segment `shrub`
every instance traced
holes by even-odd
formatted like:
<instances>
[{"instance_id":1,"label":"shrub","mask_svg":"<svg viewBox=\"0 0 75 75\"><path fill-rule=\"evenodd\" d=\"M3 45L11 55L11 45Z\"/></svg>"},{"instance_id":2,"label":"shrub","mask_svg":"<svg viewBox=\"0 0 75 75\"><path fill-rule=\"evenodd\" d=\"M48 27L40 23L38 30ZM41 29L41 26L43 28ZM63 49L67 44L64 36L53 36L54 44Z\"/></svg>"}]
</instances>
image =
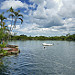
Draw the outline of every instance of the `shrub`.
<instances>
[{"instance_id":1,"label":"shrub","mask_svg":"<svg viewBox=\"0 0 75 75\"><path fill-rule=\"evenodd\" d=\"M2 43L4 44L0 44L0 46L1 48L6 47L6 43Z\"/></svg>"}]
</instances>

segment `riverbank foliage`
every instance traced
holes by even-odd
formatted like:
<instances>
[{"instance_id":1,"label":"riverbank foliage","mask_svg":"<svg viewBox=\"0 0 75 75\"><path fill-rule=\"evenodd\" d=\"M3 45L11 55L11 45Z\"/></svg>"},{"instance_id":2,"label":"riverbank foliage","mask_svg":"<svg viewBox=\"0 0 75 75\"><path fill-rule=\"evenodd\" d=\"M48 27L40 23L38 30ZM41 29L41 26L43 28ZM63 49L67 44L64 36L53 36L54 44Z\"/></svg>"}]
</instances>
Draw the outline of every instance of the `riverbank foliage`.
<instances>
[{"instance_id":1,"label":"riverbank foliage","mask_svg":"<svg viewBox=\"0 0 75 75\"><path fill-rule=\"evenodd\" d=\"M2 49L2 48L6 47L5 41L9 40L10 38L11 40L11 32L12 32L15 27L16 29L16 25L18 18L21 22L22 25L23 21L23 16L24 15L20 14L20 10L16 11L11 7L10 9L5 12L0 13L0 56L3 55L3 56L7 54L7 51ZM12 26L8 27L10 26L6 23L10 21L11 24L10 25ZM8 15L3 15L6 13L8 13ZM11 20L8 19L11 18ZM7 18L7 16L8 16L8 17Z\"/></svg>"},{"instance_id":2,"label":"riverbank foliage","mask_svg":"<svg viewBox=\"0 0 75 75\"><path fill-rule=\"evenodd\" d=\"M4 55L3 56L7 54L7 51L6 51L2 49L0 50L0 54Z\"/></svg>"},{"instance_id":3,"label":"riverbank foliage","mask_svg":"<svg viewBox=\"0 0 75 75\"><path fill-rule=\"evenodd\" d=\"M29 37L25 35L15 36L13 36L12 35L11 40L66 40L71 41L75 41L75 34L71 35L66 36L68 35L64 36L56 36L52 37L40 36L34 36L36 37L29 36Z\"/></svg>"},{"instance_id":4,"label":"riverbank foliage","mask_svg":"<svg viewBox=\"0 0 75 75\"><path fill-rule=\"evenodd\" d=\"M2 43L4 44L0 44L1 49L2 48L6 47L6 43Z\"/></svg>"}]
</instances>

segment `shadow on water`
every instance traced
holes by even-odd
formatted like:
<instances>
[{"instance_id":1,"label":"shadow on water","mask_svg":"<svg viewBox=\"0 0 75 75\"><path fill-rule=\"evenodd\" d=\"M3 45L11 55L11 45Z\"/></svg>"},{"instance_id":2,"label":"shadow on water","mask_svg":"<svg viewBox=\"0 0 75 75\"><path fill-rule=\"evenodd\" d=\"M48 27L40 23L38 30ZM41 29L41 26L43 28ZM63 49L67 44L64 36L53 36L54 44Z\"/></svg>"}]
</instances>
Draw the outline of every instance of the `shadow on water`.
<instances>
[{"instance_id":1,"label":"shadow on water","mask_svg":"<svg viewBox=\"0 0 75 75\"><path fill-rule=\"evenodd\" d=\"M8 55L10 56L5 56L0 58L0 75L12 75L10 70L11 68L10 66L12 62L13 61L7 60L11 57L17 57L19 55ZM14 64L16 64L15 62Z\"/></svg>"},{"instance_id":2,"label":"shadow on water","mask_svg":"<svg viewBox=\"0 0 75 75\"><path fill-rule=\"evenodd\" d=\"M8 66L4 65L2 58L0 58L0 75L9 75L8 70Z\"/></svg>"}]
</instances>

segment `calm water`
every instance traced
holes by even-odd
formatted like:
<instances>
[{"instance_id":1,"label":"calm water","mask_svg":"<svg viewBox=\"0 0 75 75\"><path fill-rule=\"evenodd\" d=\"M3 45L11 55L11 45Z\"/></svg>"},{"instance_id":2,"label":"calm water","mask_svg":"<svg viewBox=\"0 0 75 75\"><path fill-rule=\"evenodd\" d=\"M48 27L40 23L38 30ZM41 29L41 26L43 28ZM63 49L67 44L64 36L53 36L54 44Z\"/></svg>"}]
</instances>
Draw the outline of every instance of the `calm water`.
<instances>
[{"instance_id":1,"label":"calm water","mask_svg":"<svg viewBox=\"0 0 75 75\"><path fill-rule=\"evenodd\" d=\"M0 75L75 75L75 42L71 41L72 42L64 41L12 41L8 43L10 44L14 44L19 46L20 51L21 51L19 55L9 56L4 57L0 59ZM46 46L45 49L43 45L42 47L42 42L43 44L44 42L49 43L54 43L54 45L52 46Z\"/></svg>"}]
</instances>

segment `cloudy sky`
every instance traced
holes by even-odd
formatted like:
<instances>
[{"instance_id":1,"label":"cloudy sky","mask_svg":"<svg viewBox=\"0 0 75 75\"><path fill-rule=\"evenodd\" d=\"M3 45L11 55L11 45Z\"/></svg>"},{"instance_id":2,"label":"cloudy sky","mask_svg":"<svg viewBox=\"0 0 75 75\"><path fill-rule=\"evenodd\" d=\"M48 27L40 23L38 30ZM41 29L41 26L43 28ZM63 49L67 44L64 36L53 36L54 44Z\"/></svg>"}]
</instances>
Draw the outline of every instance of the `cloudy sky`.
<instances>
[{"instance_id":1,"label":"cloudy sky","mask_svg":"<svg viewBox=\"0 0 75 75\"><path fill-rule=\"evenodd\" d=\"M0 0L0 13L2 13L2 12L7 10L12 6L15 11L20 10L22 11L19 13L23 14L24 18L23 19L24 21L22 25L21 26L19 19L16 25L16 28L12 31L17 33L17 35L24 34L30 36L28 35L35 36L58 36L65 35L69 33L71 34L75 34L75 0ZM7 25L10 26L10 20L11 20L9 17L9 21L6 22ZM5 16L9 14L7 13L5 13Z\"/></svg>"}]
</instances>

